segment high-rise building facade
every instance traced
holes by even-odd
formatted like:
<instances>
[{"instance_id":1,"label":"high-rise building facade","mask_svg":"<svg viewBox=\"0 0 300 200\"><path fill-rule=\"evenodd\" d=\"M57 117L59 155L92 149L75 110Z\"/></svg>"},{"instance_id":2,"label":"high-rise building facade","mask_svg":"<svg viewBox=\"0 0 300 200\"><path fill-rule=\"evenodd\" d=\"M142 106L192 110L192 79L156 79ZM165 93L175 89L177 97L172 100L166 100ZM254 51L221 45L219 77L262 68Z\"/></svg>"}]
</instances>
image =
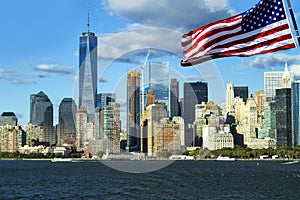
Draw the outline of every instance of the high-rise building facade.
<instances>
[{"instance_id":1,"label":"high-rise building facade","mask_svg":"<svg viewBox=\"0 0 300 200\"><path fill-rule=\"evenodd\" d=\"M42 127L38 126L39 125L34 125L30 123L30 124L24 126L23 128L26 133L26 144L30 144L33 140L38 141L44 141L43 136L43 131Z\"/></svg>"},{"instance_id":2,"label":"high-rise building facade","mask_svg":"<svg viewBox=\"0 0 300 200\"><path fill-rule=\"evenodd\" d=\"M276 111L274 106L276 105L275 102L266 102L264 105L264 117L262 123L262 130L261 128L258 132L258 138L261 139L269 138L275 140L276 138Z\"/></svg>"},{"instance_id":3,"label":"high-rise building facade","mask_svg":"<svg viewBox=\"0 0 300 200\"><path fill-rule=\"evenodd\" d=\"M176 78L172 78L171 80L170 87L170 117L179 116L181 115L180 111L179 96L179 83Z\"/></svg>"},{"instance_id":4,"label":"high-rise building facade","mask_svg":"<svg viewBox=\"0 0 300 200\"><path fill-rule=\"evenodd\" d=\"M197 104L201 104L202 102L207 103L208 101L208 84L204 82L196 82L194 83L184 83L184 110L183 115L185 122L192 123L195 119L195 105Z\"/></svg>"},{"instance_id":5,"label":"high-rise building facade","mask_svg":"<svg viewBox=\"0 0 300 200\"><path fill-rule=\"evenodd\" d=\"M1 116L0 117L0 126L10 125L11 126L17 126L18 121L16 115L12 112L3 112Z\"/></svg>"},{"instance_id":6,"label":"high-rise building facade","mask_svg":"<svg viewBox=\"0 0 300 200\"><path fill-rule=\"evenodd\" d=\"M84 32L80 38L79 51L79 103L78 107L82 106L86 108L88 115L88 121L91 122L94 120L97 94L97 38L94 33L93 33L88 30L87 32Z\"/></svg>"},{"instance_id":7,"label":"high-rise building facade","mask_svg":"<svg viewBox=\"0 0 300 200\"><path fill-rule=\"evenodd\" d=\"M26 141L26 133L22 129L20 126L13 126L6 124L8 125L0 126L0 152L17 152L19 148L25 145Z\"/></svg>"},{"instance_id":8,"label":"high-rise building facade","mask_svg":"<svg viewBox=\"0 0 300 200\"><path fill-rule=\"evenodd\" d=\"M76 136L75 116L77 108L75 102L72 98L64 98L61 102L59 106L59 110L57 136L57 143L58 145L67 144L75 144Z\"/></svg>"},{"instance_id":9,"label":"high-rise building facade","mask_svg":"<svg viewBox=\"0 0 300 200\"><path fill-rule=\"evenodd\" d=\"M88 138L87 133L87 129L88 117L87 110L83 107L82 106L77 110L76 115L76 141L75 143L77 148L79 149L84 147L84 142L87 142Z\"/></svg>"},{"instance_id":10,"label":"high-rise building facade","mask_svg":"<svg viewBox=\"0 0 300 200\"><path fill-rule=\"evenodd\" d=\"M104 107L103 110L103 122L101 128L102 130L103 128L103 139L107 141L107 142L104 148L105 150L111 153L119 153L120 151L120 134L121 130L120 109L120 104L116 103L110 103Z\"/></svg>"},{"instance_id":11,"label":"high-rise building facade","mask_svg":"<svg viewBox=\"0 0 300 200\"><path fill-rule=\"evenodd\" d=\"M248 86L235 86L234 89L234 97L238 97L242 98L244 102L246 102L249 96L247 95L249 95L248 92Z\"/></svg>"},{"instance_id":12,"label":"high-rise building facade","mask_svg":"<svg viewBox=\"0 0 300 200\"><path fill-rule=\"evenodd\" d=\"M193 83L184 83L184 95L183 116L185 124L185 145L188 146L192 145L193 141L193 131L194 127L193 126L195 119L195 105L200 104L203 102L206 103L208 102L208 84L204 82L197 82Z\"/></svg>"},{"instance_id":13,"label":"high-rise building facade","mask_svg":"<svg viewBox=\"0 0 300 200\"><path fill-rule=\"evenodd\" d=\"M286 72L264 72L264 90L266 93L266 100L269 102L273 100L276 94L276 89L279 89L283 87L283 85L286 85L286 83L283 84L282 80L284 79L282 78L288 74L289 74L290 77L289 80L292 81L294 80L294 73L288 71L287 65L286 64L285 71Z\"/></svg>"},{"instance_id":14,"label":"high-rise building facade","mask_svg":"<svg viewBox=\"0 0 300 200\"><path fill-rule=\"evenodd\" d=\"M296 81L292 83L292 121L292 126L293 140L294 142L293 146L299 146L300 144L300 81Z\"/></svg>"},{"instance_id":15,"label":"high-rise building facade","mask_svg":"<svg viewBox=\"0 0 300 200\"><path fill-rule=\"evenodd\" d=\"M254 100L257 106L257 110L258 122L259 127L262 128L262 126L264 115L264 105L266 101L266 94L264 90L257 90L256 92L255 90L254 96Z\"/></svg>"},{"instance_id":16,"label":"high-rise building facade","mask_svg":"<svg viewBox=\"0 0 300 200\"><path fill-rule=\"evenodd\" d=\"M276 127L277 131L276 134L277 146L293 146L292 124L291 100L291 89L289 88L284 88L280 89L277 89L276 92L275 100L276 108L275 106L276 112Z\"/></svg>"},{"instance_id":17,"label":"high-rise building facade","mask_svg":"<svg viewBox=\"0 0 300 200\"><path fill-rule=\"evenodd\" d=\"M34 124L35 125L41 126L43 130L43 138L46 142L50 142L51 145L56 143L55 141L55 137L53 123L53 104L45 93L41 91L42 92L40 92L36 94L32 94L30 97L30 123Z\"/></svg>"},{"instance_id":18,"label":"high-rise building facade","mask_svg":"<svg viewBox=\"0 0 300 200\"><path fill-rule=\"evenodd\" d=\"M148 133L147 142L147 150L148 156L155 156L155 154L157 151L154 140L155 140L155 135L157 130L157 126L163 118L167 117L167 113L166 106L163 104L151 104L153 105L149 105L146 109L147 117L147 135Z\"/></svg>"},{"instance_id":19,"label":"high-rise building facade","mask_svg":"<svg viewBox=\"0 0 300 200\"><path fill-rule=\"evenodd\" d=\"M100 93L98 94L97 95L97 103L96 105L97 107L102 109L103 108L110 103L115 103L116 101L116 93Z\"/></svg>"},{"instance_id":20,"label":"high-rise building facade","mask_svg":"<svg viewBox=\"0 0 300 200\"><path fill-rule=\"evenodd\" d=\"M234 102L234 87L233 83L228 83L226 86L226 112L229 113L230 113L233 108Z\"/></svg>"},{"instance_id":21,"label":"high-rise building facade","mask_svg":"<svg viewBox=\"0 0 300 200\"><path fill-rule=\"evenodd\" d=\"M253 97L249 97L251 98L248 98L245 106L245 114L244 118L241 122L237 127L237 132L244 135L244 144L248 144L255 140L257 137L256 131L257 127L257 107L256 105Z\"/></svg>"},{"instance_id":22,"label":"high-rise building facade","mask_svg":"<svg viewBox=\"0 0 300 200\"><path fill-rule=\"evenodd\" d=\"M166 104L169 110L169 86L170 88L169 81L169 63L167 62L149 62L149 90L152 90L154 95L155 95L158 102L162 102Z\"/></svg>"},{"instance_id":23,"label":"high-rise building facade","mask_svg":"<svg viewBox=\"0 0 300 200\"><path fill-rule=\"evenodd\" d=\"M127 128L127 147L129 151L139 151L140 149L140 117L141 119L140 112L141 103L140 90L140 73L137 71L132 71L127 74Z\"/></svg>"}]
</instances>

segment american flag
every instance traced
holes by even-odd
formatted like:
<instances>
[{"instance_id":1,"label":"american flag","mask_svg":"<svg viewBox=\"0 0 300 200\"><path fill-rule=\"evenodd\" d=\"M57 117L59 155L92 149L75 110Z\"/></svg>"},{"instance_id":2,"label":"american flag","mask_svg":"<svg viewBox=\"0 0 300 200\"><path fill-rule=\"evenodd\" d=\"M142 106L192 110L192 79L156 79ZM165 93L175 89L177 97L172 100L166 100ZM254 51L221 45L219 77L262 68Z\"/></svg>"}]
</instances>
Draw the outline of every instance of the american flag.
<instances>
[{"instance_id":1,"label":"american flag","mask_svg":"<svg viewBox=\"0 0 300 200\"><path fill-rule=\"evenodd\" d=\"M254 6L245 12L235 16L206 25L198 28L184 35L183 36L181 42L183 53L186 59L180 62L182 66L189 66L201 63L213 59L222 57L235 56L245 57L272 52L273 52L296 47L296 45L291 32L286 14L285 7L283 0L261 0Z\"/></svg>"}]
</instances>

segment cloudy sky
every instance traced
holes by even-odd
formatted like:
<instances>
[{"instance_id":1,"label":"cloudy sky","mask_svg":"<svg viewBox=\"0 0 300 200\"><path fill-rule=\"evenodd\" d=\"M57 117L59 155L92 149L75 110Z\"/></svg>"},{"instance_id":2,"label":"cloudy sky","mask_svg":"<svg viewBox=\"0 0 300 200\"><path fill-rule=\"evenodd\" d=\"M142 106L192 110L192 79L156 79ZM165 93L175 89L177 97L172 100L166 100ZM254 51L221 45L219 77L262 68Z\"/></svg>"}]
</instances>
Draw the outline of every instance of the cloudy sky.
<instances>
[{"instance_id":1,"label":"cloudy sky","mask_svg":"<svg viewBox=\"0 0 300 200\"><path fill-rule=\"evenodd\" d=\"M284 51L276 53L245 58L225 58L213 60L194 67L182 68L179 61L183 59L180 44L181 35L202 25L243 12L258 2L258 0L161 0L157 1L147 0L90 0L90 18L91 30L99 37L99 77L98 92L116 92L120 103L125 103L124 97L126 74L129 70L138 69L143 62L148 50L151 49L148 62L169 62L171 76L179 79L181 84L186 81L208 81L210 89L210 100L218 102L225 100L224 87L226 83L231 82L238 86L248 86L251 93L259 89L263 89L263 71L283 71L284 63L288 62L289 68L300 75L300 53L299 48ZM18 116L20 124L27 124L29 113L29 101L30 95L43 91L48 95L54 105L55 115L57 121L58 106L63 98L73 96L78 67L78 46L80 34L87 30L87 0L44 0L3 0L0 4L0 42L0 112L11 111L15 112ZM298 23L300 20L300 4L291 0Z\"/></svg>"}]
</instances>

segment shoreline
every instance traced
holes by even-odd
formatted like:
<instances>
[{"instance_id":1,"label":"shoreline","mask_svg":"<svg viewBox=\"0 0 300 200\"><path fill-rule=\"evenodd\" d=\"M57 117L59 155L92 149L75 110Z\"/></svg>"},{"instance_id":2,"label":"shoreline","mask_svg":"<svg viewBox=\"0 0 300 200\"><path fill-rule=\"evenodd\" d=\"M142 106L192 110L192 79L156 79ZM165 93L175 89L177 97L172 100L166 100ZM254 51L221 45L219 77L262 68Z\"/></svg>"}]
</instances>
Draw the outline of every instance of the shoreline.
<instances>
[{"instance_id":1,"label":"shoreline","mask_svg":"<svg viewBox=\"0 0 300 200\"><path fill-rule=\"evenodd\" d=\"M252 159L246 159L244 158L240 159L236 158L236 161L254 161L258 162L259 161L278 162L282 162L287 161L285 162L294 161L300 161L300 159L260 159L259 158L255 159L251 158ZM0 158L0 161L4 160L9 161L50 161L53 159L51 158L11 158ZM216 159L202 159L184 160L180 160L162 159L145 159L141 160L125 160L128 161L163 161L161 160L168 161L216 161ZM114 160L96 159L89 159L83 158L85 159L77 158L72 158L74 162L75 161L123 161L121 160Z\"/></svg>"}]
</instances>

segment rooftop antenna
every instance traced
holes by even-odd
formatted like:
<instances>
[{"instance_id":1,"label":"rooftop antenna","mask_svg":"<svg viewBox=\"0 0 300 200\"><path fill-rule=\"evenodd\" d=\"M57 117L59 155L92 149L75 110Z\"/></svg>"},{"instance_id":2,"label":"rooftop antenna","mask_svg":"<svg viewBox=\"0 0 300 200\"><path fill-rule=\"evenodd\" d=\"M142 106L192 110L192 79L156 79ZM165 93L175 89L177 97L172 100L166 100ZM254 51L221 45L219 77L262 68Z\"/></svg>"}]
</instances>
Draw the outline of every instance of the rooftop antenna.
<instances>
[{"instance_id":1,"label":"rooftop antenna","mask_svg":"<svg viewBox=\"0 0 300 200\"><path fill-rule=\"evenodd\" d=\"M91 32L90 31L90 1L88 1L88 6L87 19L87 33Z\"/></svg>"}]
</instances>

